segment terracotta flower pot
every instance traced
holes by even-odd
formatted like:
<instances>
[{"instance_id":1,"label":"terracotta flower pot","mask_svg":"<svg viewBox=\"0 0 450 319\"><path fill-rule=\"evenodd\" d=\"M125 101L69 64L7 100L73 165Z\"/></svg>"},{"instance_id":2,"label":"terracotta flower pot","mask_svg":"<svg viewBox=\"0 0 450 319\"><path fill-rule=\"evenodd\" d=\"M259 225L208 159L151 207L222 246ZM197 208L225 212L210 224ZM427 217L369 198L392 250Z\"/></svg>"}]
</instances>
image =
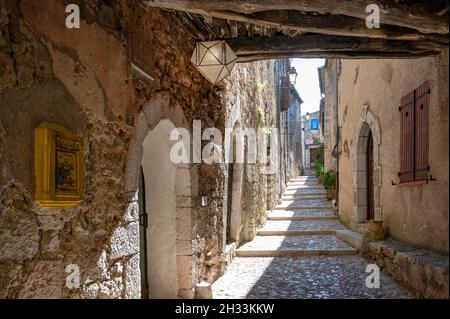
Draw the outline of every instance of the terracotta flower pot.
<instances>
[{"instance_id":1,"label":"terracotta flower pot","mask_svg":"<svg viewBox=\"0 0 450 319\"><path fill-rule=\"evenodd\" d=\"M336 199L336 189L332 188L334 189L327 189L327 199L330 200Z\"/></svg>"},{"instance_id":2,"label":"terracotta flower pot","mask_svg":"<svg viewBox=\"0 0 450 319\"><path fill-rule=\"evenodd\" d=\"M383 221L375 220L370 220L368 221L367 222L367 230L365 234L366 241L379 240L383 239L387 236L383 227Z\"/></svg>"}]
</instances>

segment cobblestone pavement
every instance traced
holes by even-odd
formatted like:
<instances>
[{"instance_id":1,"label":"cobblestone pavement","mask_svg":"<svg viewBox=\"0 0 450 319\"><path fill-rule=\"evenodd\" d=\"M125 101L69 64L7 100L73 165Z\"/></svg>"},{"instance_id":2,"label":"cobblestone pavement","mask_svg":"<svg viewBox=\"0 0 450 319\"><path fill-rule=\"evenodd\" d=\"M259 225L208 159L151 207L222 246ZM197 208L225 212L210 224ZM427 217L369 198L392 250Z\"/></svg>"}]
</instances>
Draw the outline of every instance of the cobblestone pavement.
<instances>
[{"instance_id":1,"label":"cobblestone pavement","mask_svg":"<svg viewBox=\"0 0 450 319\"><path fill-rule=\"evenodd\" d=\"M407 291L382 272L380 278L380 288L367 288L365 282L367 276L366 267L370 262L359 256L314 256L312 257L274 257L236 258L225 274L212 285L213 297L218 299L241 298L253 299L257 298L266 299L327 299L331 298L344 299L364 299L379 298L398 299L413 298Z\"/></svg>"},{"instance_id":2,"label":"cobblestone pavement","mask_svg":"<svg viewBox=\"0 0 450 319\"><path fill-rule=\"evenodd\" d=\"M302 199L293 201L285 196L282 204L268 214L269 219L264 227L258 231L255 239L239 247L237 251L238 256L248 256L235 258L224 275L212 284L213 298L294 298L298 299L339 298L411 298L410 294L385 274L381 272L379 288L366 288L366 279L372 272L366 273L366 267L371 262L357 255L355 249L335 236L335 231L346 228L336 219L324 219L323 216L334 217L332 209L311 208L318 206L331 206L331 202L321 197L310 199L311 194L324 193L323 187L317 187L317 178L307 176L307 185L298 186L305 178L298 178L288 186L288 192ZM290 206L301 206L307 207L299 210L288 209ZM297 220L306 216L308 220ZM281 257L286 255L291 257Z\"/></svg>"}]
</instances>

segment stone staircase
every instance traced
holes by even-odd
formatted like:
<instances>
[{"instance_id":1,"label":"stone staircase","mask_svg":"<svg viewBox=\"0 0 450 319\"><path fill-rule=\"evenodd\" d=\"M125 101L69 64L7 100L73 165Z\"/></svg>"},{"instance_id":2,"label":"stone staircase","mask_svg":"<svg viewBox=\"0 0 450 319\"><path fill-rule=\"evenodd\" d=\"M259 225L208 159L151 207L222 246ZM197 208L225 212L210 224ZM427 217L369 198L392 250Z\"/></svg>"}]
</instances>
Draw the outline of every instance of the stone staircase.
<instances>
[{"instance_id":1,"label":"stone staircase","mask_svg":"<svg viewBox=\"0 0 450 319\"><path fill-rule=\"evenodd\" d=\"M345 227L339 222L332 209L331 201L327 201L325 190L316 177L307 175L296 178L288 183L286 191L282 197L282 203L267 214L268 221L264 227L258 230L257 235L251 242L246 243L236 250L236 257L281 257L325 255L329 256L336 255L351 255L356 254L357 250L336 236L337 232L345 231Z\"/></svg>"}]
</instances>

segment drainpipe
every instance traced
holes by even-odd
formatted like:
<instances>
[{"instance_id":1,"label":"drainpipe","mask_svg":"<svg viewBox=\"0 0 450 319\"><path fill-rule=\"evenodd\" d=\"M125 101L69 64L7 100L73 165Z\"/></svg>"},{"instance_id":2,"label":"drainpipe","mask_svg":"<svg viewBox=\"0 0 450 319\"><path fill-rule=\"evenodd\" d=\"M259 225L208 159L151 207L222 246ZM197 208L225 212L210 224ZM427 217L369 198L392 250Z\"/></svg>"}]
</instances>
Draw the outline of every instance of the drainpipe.
<instances>
[{"instance_id":1,"label":"drainpipe","mask_svg":"<svg viewBox=\"0 0 450 319\"><path fill-rule=\"evenodd\" d=\"M334 135L335 139L336 159L336 169L335 167L336 175L336 203L340 202L339 201L339 154L338 149L339 139L338 114L338 76L337 78L339 67L338 68L339 63L339 59L335 59L334 68L335 66L334 75L334 113L333 111L334 117Z\"/></svg>"}]
</instances>

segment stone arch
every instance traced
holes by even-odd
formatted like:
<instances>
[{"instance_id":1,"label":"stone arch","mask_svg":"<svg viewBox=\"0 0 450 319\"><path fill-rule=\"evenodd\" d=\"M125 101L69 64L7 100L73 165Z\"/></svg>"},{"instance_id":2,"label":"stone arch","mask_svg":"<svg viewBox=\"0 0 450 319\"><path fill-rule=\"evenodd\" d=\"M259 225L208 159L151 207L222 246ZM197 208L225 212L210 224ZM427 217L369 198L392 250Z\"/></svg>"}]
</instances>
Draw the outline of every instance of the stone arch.
<instances>
[{"instance_id":1,"label":"stone arch","mask_svg":"<svg viewBox=\"0 0 450 319\"><path fill-rule=\"evenodd\" d=\"M379 147L381 143L380 129L378 121L372 112L368 111L368 105L363 105L361 114L353 140L352 154L353 190L354 197L353 212L353 223L363 223L366 221L367 211L366 161L366 150L369 134L371 131L373 142L373 180L375 220L382 220L380 199L381 177L381 164L379 160Z\"/></svg>"},{"instance_id":2,"label":"stone arch","mask_svg":"<svg viewBox=\"0 0 450 319\"><path fill-rule=\"evenodd\" d=\"M164 286L159 291L149 292L149 297L164 298L193 298L194 294L194 259L192 247L192 219L195 188L191 187L196 178L195 169L188 163L175 164L170 161L170 148L175 142L170 140L170 132L176 128L184 128L190 130L181 108L169 106L170 94L161 93L150 99L139 115L130 143L126 167L125 182L126 191L131 195L136 193L139 183L140 168L142 163L144 174L146 197L148 204L149 224L154 216L155 227L161 226L169 232L153 240L161 244L166 239L170 244L166 243L159 248L154 259L149 255L156 252L150 246L148 254L149 261L157 259L159 255L162 259L156 261L159 266L167 265L166 270L172 274L157 275L168 282L157 283ZM156 191L169 204L161 207L162 200L157 201L154 194L148 194ZM171 256L167 258L162 257L164 251ZM152 182L161 183L158 187L152 186ZM190 149L191 143L184 148ZM148 232L153 228L149 225ZM152 241L152 235L148 241Z\"/></svg>"}]
</instances>

